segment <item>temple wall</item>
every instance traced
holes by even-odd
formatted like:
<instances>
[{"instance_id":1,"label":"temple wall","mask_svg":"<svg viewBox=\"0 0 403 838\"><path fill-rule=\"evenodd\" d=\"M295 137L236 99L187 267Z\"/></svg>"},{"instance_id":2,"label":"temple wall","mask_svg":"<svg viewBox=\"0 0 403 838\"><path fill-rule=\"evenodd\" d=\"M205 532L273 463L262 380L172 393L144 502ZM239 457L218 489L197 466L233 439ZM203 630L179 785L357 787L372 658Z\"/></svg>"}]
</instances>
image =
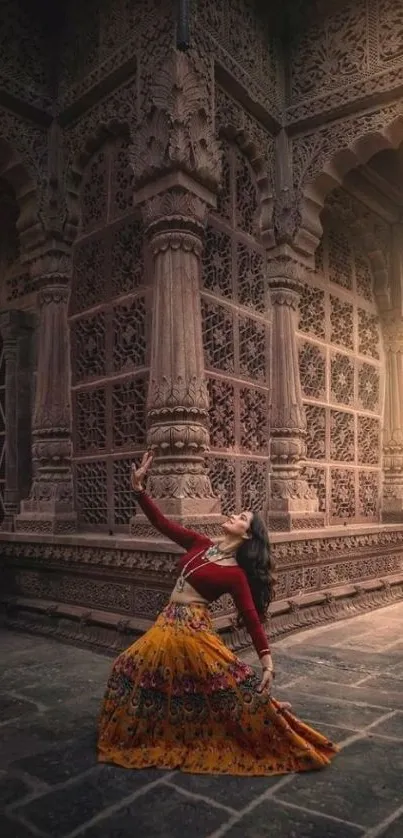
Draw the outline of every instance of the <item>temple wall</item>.
<instances>
[{"instance_id":1,"label":"temple wall","mask_svg":"<svg viewBox=\"0 0 403 838\"><path fill-rule=\"evenodd\" d=\"M1 544L5 622L108 648L120 646L148 626L167 598L177 554L134 513L129 481L129 466L151 443L158 452L150 486L160 505L180 519L215 535L223 515L247 505L267 516L278 576L271 631L275 634L381 605L403 595L402 418L392 392L403 392L401 274L396 218L385 197L356 191L346 172L360 169L382 149L398 149L403 138L400 80L403 34L400 4L392 0L318 4L290 3L285 14L271 18L258 0L189 4L189 51L176 51L176 4L94 0L85 4L73 1L44 28L25 10L8 16L0 35L1 44L13 39L19 48L5 53L0 98L0 448ZM217 625L234 647L248 642L232 628L233 604L225 598L214 606Z\"/></svg>"}]
</instances>

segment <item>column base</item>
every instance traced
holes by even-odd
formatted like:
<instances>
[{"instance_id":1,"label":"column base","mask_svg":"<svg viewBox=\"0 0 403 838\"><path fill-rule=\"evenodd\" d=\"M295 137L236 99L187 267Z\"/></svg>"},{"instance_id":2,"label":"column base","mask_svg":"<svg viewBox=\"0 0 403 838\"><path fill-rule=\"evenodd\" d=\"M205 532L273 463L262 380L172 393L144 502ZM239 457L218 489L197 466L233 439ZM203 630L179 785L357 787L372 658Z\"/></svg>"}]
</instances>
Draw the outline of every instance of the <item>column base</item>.
<instances>
[{"instance_id":1,"label":"column base","mask_svg":"<svg viewBox=\"0 0 403 838\"><path fill-rule=\"evenodd\" d=\"M11 514L12 515L6 514L5 515L0 525L0 532L13 532L15 528L14 523L15 519L15 515Z\"/></svg>"},{"instance_id":2,"label":"column base","mask_svg":"<svg viewBox=\"0 0 403 838\"><path fill-rule=\"evenodd\" d=\"M286 532L298 530L304 530L323 529L325 526L325 517L324 513L318 512L286 511L280 512L274 511L268 513L268 525L269 531L280 532Z\"/></svg>"},{"instance_id":3,"label":"column base","mask_svg":"<svg viewBox=\"0 0 403 838\"><path fill-rule=\"evenodd\" d=\"M18 513L20 508L19 500L15 493L6 492L6 497L4 503L4 516L0 526L0 532L13 532L15 528L14 525L15 517Z\"/></svg>"},{"instance_id":4,"label":"column base","mask_svg":"<svg viewBox=\"0 0 403 838\"><path fill-rule=\"evenodd\" d=\"M381 519L382 523L389 524L403 524L403 510L397 511L382 511L381 515Z\"/></svg>"},{"instance_id":5,"label":"column base","mask_svg":"<svg viewBox=\"0 0 403 838\"><path fill-rule=\"evenodd\" d=\"M403 500L396 499L396 503L392 504L389 504L381 510L381 519L382 523L399 524L403 524Z\"/></svg>"},{"instance_id":6,"label":"column base","mask_svg":"<svg viewBox=\"0 0 403 838\"><path fill-rule=\"evenodd\" d=\"M48 534L68 534L77 532L77 517L75 513L69 512L40 512L40 511L22 512L14 518L14 528L16 532L24 532Z\"/></svg>"},{"instance_id":7,"label":"column base","mask_svg":"<svg viewBox=\"0 0 403 838\"><path fill-rule=\"evenodd\" d=\"M216 498L196 499L192 498L174 499L157 500L158 508L173 522L206 535L213 538L222 535L222 524L225 519L220 513L220 501ZM133 536L139 538L158 538L158 533L145 516L139 511L137 515L133 516L130 522L130 531Z\"/></svg>"}]
</instances>

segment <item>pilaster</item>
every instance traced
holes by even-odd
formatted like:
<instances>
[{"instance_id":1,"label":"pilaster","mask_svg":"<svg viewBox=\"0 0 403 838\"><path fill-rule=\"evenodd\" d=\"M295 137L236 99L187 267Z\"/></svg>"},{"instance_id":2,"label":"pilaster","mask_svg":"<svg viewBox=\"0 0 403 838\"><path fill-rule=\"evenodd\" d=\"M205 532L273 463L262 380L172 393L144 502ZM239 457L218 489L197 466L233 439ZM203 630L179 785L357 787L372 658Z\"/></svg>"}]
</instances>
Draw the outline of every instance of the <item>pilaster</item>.
<instances>
[{"instance_id":1,"label":"pilaster","mask_svg":"<svg viewBox=\"0 0 403 838\"><path fill-rule=\"evenodd\" d=\"M28 491L31 471L30 430L30 371L31 340L34 323L32 317L24 312L11 310L0 313L0 331L2 338L5 363L5 439L4 462L5 485L4 496L4 516L1 526L2 531L12 531L14 527L14 518L18 511L21 500Z\"/></svg>"},{"instance_id":2,"label":"pilaster","mask_svg":"<svg viewBox=\"0 0 403 838\"><path fill-rule=\"evenodd\" d=\"M71 424L69 347L67 313L70 273L70 255L63 250L55 248L38 257L32 267L32 274L37 278L39 319L38 326L38 355L35 398L33 416L33 435L32 456L34 467L34 476L29 498L22 502L20 512L15 521L16 529L20 531L65 533L76 530L76 516L74 510L72 474L71 469Z\"/></svg>"},{"instance_id":3,"label":"pilaster","mask_svg":"<svg viewBox=\"0 0 403 838\"><path fill-rule=\"evenodd\" d=\"M299 298L305 269L289 255L272 259L268 264L268 275L272 306L272 358L270 424L270 439L271 475L269 499L269 528L275 530L283 530L324 527L324 515L318 512L318 501L315 491L300 474L306 454L306 418L302 399L296 331L297 327Z\"/></svg>"},{"instance_id":4,"label":"pilaster","mask_svg":"<svg viewBox=\"0 0 403 838\"><path fill-rule=\"evenodd\" d=\"M384 475L382 509L382 521L389 523L403 523L403 320L399 310L384 317L383 330L386 361L385 406L383 443Z\"/></svg>"}]
</instances>

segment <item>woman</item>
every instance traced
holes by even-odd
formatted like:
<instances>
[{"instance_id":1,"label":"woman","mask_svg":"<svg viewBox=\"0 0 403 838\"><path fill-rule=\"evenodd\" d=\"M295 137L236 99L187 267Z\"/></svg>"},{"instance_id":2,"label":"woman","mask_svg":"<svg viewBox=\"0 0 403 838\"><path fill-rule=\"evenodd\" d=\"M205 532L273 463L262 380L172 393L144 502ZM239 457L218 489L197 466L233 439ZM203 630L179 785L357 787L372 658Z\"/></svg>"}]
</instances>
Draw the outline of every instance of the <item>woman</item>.
<instances>
[{"instance_id":1,"label":"woman","mask_svg":"<svg viewBox=\"0 0 403 838\"><path fill-rule=\"evenodd\" d=\"M223 538L216 545L209 538L166 520L144 491L143 482L152 460L146 453L139 468L132 469L132 487L140 507L156 529L187 550L179 561L180 572L169 602L152 628L116 659L108 683L100 720L98 746L99 760L130 768L178 768L189 773L223 773L249 776L277 774L321 768L329 764L337 749L323 736L295 718L289 710L269 695L274 674L271 655L263 624L270 598L268 540L263 522L249 510L233 516L223 526ZM212 628L208 605L225 593L232 595L243 623L249 631L262 665L262 678L258 678L252 668L241 661L223 644Z\"/></svg>"}]
</instances>

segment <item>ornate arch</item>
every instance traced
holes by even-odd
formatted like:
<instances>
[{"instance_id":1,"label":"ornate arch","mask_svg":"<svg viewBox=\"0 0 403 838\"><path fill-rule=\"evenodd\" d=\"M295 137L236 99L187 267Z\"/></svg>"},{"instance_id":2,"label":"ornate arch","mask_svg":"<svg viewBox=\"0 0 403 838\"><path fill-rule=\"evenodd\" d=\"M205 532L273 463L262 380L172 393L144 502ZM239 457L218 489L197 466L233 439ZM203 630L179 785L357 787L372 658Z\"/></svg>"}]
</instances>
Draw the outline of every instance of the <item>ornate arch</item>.
<instances>
[{"instance_id":1,"label":"ornate arch","mask_svg":"<svg viewBox=\"0 0 403 838\"><path fill-rule=\"evenodd\" d=\"M321 238L322 228L320 217L326 197L332 190L341 185L347 173L358 166L365 164L373 155L386 149L396 149L403 140L403 102L397 102L389 106L326 125L314 131L295 138L292 142L293 174L294 189L300 203L301 219L295 242L302 250L313 255Z\"/></svg>"},{"instance_id":2,"label":"ornate arch","mask_svg":"<svg viewBox=\"0 0 403 838\"><path fill-rule=\"evenodd\" d=\"M336 212L339 217L355 236L366 255L369 261L374 281L374 290L380 312L389 309L391 301L390 272L390 250L391 244L390 231L388 223L377 217L363 205L359 206L361 211L357 214L357 200L346 192L336 189L331 192L325 201L324 208L333 213Z\"/></svg>"},{"instance_id":3,"label":"ornate arch","mask_svg":"<svg viewBox=\"0 0 403 838\"><path fill-rule=\"evenodd\" d=\"M256 120L250 115L222 89L216 88L216 101L215 124L217 136L235 143L243 153L250 164L255 176L260 202L260 228L263 236L270 238L273 221L274 195L273 185L275 161L275 141L273 136Z\"/></svg>"},{"instance_id":4,"label":"ornate arch","mask_svg":"<svg viewBox=\"0 0 403 838\"><path fill-rule=\"evenodd\" d=\"M66 206L65 233L69 240L73 241L76 237L80 222L80 190L86 167L91 159L109 139L120 137L130 144L132 140L132 132L128 121L121 121L112 118L97 122L93 114L83 122L77 123L71 133L67 135L68 156L65 181ZM94 122L94 129L90 130ZM89 132L84 132L87 127Z\"/></svg>"}]
</instances>

